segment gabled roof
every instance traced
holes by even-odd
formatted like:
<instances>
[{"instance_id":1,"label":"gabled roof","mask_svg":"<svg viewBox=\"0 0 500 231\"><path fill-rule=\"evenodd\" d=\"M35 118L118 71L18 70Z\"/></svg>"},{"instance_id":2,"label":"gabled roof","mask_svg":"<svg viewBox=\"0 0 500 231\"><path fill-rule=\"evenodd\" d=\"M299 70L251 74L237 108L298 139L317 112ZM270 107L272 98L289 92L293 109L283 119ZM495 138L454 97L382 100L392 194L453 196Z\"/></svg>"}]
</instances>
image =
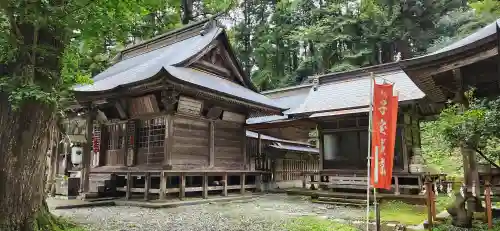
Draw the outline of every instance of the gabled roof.
<instances>
[{"instance_id":1,"label":"gabled roof","mask_svg":"<svg viewBox=\"0 0 500 231\"><path fill-rule=\"evenodd\" d=\"M212 44L214 40L221 39L223 44L229 46L227 36L223 29L215 25L215 22L211 20L205 20L157 37L126 49L118 57L118 62L93 78L94 83L90 85L77 86L73 89L77 93L97 94L108 92L112 92L121 88L125 88L146 82L156 78L171 78L172 81L183 81L193 85L200 89L220 94L239 99L246 102L252 103L278 111L287 109L281 106L264 96L254 91L254 88L247 76L242 73L246 87L217 76L186 67L186 61L197 57L201 52Z\"/></svg>"},{"instance_id":2,"label":"gabled roof","mask_svg":"<svg viewBox=\"0 0 500 231\"><path fill-rule=\"evenodd\" d=\"M352 77L346 78L342 76L336 78L336 74L326 75L319 79L319 85L311 89L309 95L300 107L296 108L289 112L290 115L322 113L344 110L343 114L347 114L348 109L352 109L368 107L370 99L370 95L372 80L369 73L365 72L363 74ZM420 99L426 96L413 82L406 74L403 70L396 66L392 68L385 67L381 70L373 70L376 74L374 75L377 83L381 83L385 81L394 83L394 88L399 94L399 101L406 101Z\"/></svg>"},{"instance_id":3,"label":"gabled roof","mask_svg":"<svg viewBox=\"0 0 500 231\"><path fill-rule=\"evenodd\" d=\"M460 40L449 45L437 51L424 55L409 59L403 60L399 63L403 67L410 67L412 66L430 62L463 53L479 47L493 41L498 40L499 31L500 27L500 19L498 19L493 22Z\"/></svg>"},{"instance_id":4,"label":"gabled roof","mask_svg":"<svg viewBox=\"0 0 500 231\"><path fill-rule=\"evenodd\" d=\"M294 109L298 107L304 102L307 97L309 93L309 89L314 85L310 84L305 84L301 85L296 86L277 89L266 91L260 92L273 100L277 104L290 109L283 112L284 116L279 116L275 115L267 116L256 117L247 119L247 124L253 124L269 122L286 119L289 117L286 115Z\"/></svg>"}]
</instances>

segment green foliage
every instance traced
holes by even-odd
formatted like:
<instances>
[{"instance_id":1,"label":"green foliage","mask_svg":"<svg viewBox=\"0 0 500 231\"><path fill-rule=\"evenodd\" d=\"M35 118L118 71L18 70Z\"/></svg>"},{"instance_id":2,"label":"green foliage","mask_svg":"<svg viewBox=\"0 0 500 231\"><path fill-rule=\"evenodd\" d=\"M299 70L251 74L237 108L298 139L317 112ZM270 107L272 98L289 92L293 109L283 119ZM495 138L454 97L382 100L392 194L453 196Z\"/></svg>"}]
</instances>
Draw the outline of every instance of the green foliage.
<instances>
[{"instance_id":1,"label":"green foliage","mask_svg":"<svg viewBox=\"0 0 500 231\"><path fill-rule=\"evenodd\" d=\"M472 229L468 229L460 228L452 226L450 221L446 221L445 223L436 225L432 230L435 231L464 231L468 230L481 231L488 231L486 230L493 231L500 231L500 221L496 219L493 219L493 229L488 229L487 224L484 223L486 222L480 221L476 221L478 220L473 221L473 227Z\"/></svg>"},{"instance_id":2,"label":"green foliage","mask_svg":"<svg viewBox=\"0 0 500 231\"><path fill-rule=\"evenodd\" d=\"M179 16L176 12L179 4L175 1L123 0L64 1L60 2L9 0L0 4L0 64L0 92L6 93L14 109L26 102L39 102L47 104L55 108L63 108L72 97L70 93L74 85L91 83L91 76L101 71L107 66L110 59L123 44L127 44L138 38L148 38L171 28L179 23Z\"/></svg>"},{"instance_id":3,"label":"green foliage","mask_svg":"<svg viewBox=\"0 0 500 231\"><path fill-rule=\"evenodd\" d=\"M462 176L462 158L459 152L459 148L451 148L445 144L445 139L438 129L439 122L433 121L429 121L421 123L421 141L422 153L423 157L426 161L426 164L433 169L435 169L440 172L448 174L452 176Z\"/></svg>"},{"instance_id":4,"label":"green foliage","mask_svg":"<svg viewBox=\"0 0 500 231\"><path fill-rule=\"evenodd\" d=\"M498 122L500 119L500 98L492 99L478 99L473 97L473 92L469 91L467 94L468 102L468 108L456 103L449 103L447 108L442 111L438 119L433 124L441 136L448 146L450 148L454 148L464 146L466 145L472 148L484 148L488 142L494 142L499 138L500 126Z\"/></svg>"},{"instance_id":5,"label":"green foliage","mask_svg":"<svg viewBox=\"0 0 500 231\"><path fill-rule=\"evenodd\" d=\"M41 210L41 211L37 213L35 220L33 224L33 230L36 231L85 231L85 229L77 225L70 221L63 218L53 216L48 210Z\"/></svg>"},{"instance_id":6,"label":"green foliage","mask_svg":"<svg viewBox=\"0 0 500 231\"><path fill-rule=\"evenodd\" d=\"M311 216L306 216L302 217L296 218L290 222L285 225L285 229L289 231L328 231L332 230L341 231L354 231L359 230L349 225L336 223L332 221Z\"/></svg>"},{"instance_id":7,"label":"green foliage","mask_svg":"<svg viewBox=\"0 0 500 231\"><path fill-rule=\"evenodd\" d=\"M396 222L401 223L407 225L416 225L421 223L427 218L426 207L424 206L407 204L403 202L397 201L385 201L380 204L380 208L381 220L383 222ZM370 216L371 219L375 219L375 215L374 211L371 211Z\"/></svg>"},{"instance_id":8,"label":"green foliage","mask_svg":"<svg viewBox=\"0 0 500 231\"><path fill-rule=\"evenodd\" d=\"M234 37L233 43L244 68L252 77L257 86L262 90L301 83L307 76L329 72L345 71L350 69L394 61L398 53L403 58L408 58L438 49L468 34L478 28L492 22L495 18L478 14L463 0L425 1L416 0L402 1L390 0L386 1L374 0L350 1L320 1L304 0L266 1L246 0L233 10L240 13L240 17L234 17L231 33ZM485 9L492 10L493 4L483 4Z\"/></svg>"}]
</instances>

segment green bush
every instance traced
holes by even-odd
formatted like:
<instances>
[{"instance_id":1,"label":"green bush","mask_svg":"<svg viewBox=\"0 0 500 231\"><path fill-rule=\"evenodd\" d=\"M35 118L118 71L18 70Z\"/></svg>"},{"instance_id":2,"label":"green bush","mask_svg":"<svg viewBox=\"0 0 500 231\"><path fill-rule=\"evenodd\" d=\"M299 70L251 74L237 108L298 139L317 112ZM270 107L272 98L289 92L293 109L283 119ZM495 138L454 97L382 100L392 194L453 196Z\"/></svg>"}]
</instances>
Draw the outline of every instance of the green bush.
<instances>
[{"instance_id":1,"label":"green bush","mask_svg":"<svg viewBox=\"0 0 500 231\"><path fill-rule=\"evenodd\" d=\"M285 225L285 229L289 231L329 231L333 230L338 231L357 231L358 229L349 225L337 223L330 220L324 219L319 218L311 216L305 216L293 219Z\"/></svg>"}]
</instances>

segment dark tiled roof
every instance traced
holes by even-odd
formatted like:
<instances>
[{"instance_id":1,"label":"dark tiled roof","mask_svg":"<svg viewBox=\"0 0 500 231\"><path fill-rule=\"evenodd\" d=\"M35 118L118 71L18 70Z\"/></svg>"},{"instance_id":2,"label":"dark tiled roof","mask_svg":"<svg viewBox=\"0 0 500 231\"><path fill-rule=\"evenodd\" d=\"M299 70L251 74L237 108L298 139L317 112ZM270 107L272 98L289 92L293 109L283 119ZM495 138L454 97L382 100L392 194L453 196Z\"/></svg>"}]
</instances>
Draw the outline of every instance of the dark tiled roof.
<instances>
[{"instance_id":1,"label":"dark tiled roof","mask_svg":"<svg viewBox=\"0 0 500 231\"><path fill-rule=\"evenodd\" d=\"M370 87L372 81L368 72L363 75L355 78L332 80L318 85L316 90L311 89L309 95L301 106L289 112L291 115L300 114L309 114L358 108L363 107L367 107L369 103ZM397 68L375 75L377 83L381 83L386 80L395 84L395 89L399 94L399 101L405 101L423 98L425 95L401 69Z\"/></svg>"}]
</instances>

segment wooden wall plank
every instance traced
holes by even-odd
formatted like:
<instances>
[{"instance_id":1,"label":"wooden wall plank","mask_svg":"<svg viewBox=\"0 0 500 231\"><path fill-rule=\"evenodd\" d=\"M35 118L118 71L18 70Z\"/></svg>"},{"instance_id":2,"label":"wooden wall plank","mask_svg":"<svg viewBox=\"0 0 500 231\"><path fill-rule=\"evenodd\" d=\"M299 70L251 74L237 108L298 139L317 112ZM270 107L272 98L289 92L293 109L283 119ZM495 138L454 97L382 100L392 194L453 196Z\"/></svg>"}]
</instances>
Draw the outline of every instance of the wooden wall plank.
<instances>
[{"instance_id":1,"label":"wooden wall plank","mask_svg":"<svg viewBox=\"0 0 500 231\"><path fill-rule=\"evenodd\" d=\"M199 168L207 167L210 165L209 160L210 147L209 142L209 121L203 121L198 119L178 116L174 116L173 121L173 142L171 150L172 157L172 166L174 169Z\"/></svg>"}]
</instances>

